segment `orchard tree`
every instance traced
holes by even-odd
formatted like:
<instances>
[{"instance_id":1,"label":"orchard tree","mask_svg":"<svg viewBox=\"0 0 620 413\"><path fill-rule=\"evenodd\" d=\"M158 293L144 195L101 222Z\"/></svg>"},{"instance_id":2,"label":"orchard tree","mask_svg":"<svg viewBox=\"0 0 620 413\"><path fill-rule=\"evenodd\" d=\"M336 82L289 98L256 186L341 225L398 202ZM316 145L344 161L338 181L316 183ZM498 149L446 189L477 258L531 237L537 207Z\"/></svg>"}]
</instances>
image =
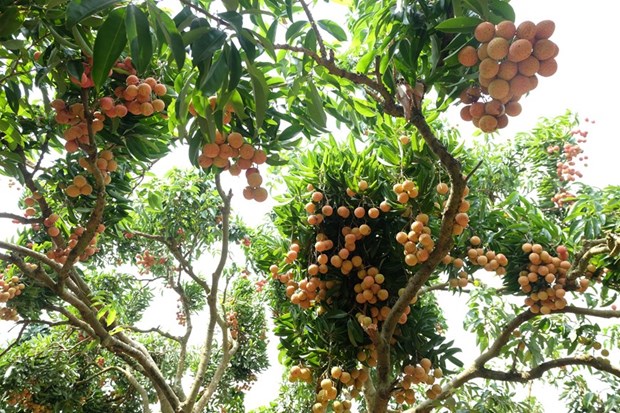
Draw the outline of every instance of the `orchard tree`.
<instances>
[{"instance_id":1,"label":"orchard tree","mask_svg":"<svg viewBox=\"0 0 620 413\"><path fill-rule=\"evenodd\" d=\"M297 410L349 412L354 399L375 413L393 410L428 411L441 404L483 409L472 401L481 396L510 411L510 402L499 386L478 387L470 381L479 378L501 382L527 382L558 368L582 391L566 395L574 407L603 405L614 397L596 399L573 369L588 366L614 385L620 369L605 357L617 344L617 328L601 329L595 318L618 318L620 312L603 308L618 288L618 187L600 190L576 183L584 135L572 114L549 121L507 143L465 148L458 133L438 117L450 106L462 104L461 116L487 134L501 130L535 94L538 77L552 76L557 68L553 21L515 23L513 8L505 1L350 2L347 26L315 16L308 1L179 1L168 6L154 2L72 0L68 2L22 1L0 7L1 98L0 131L2 173L17 180L23 214L0 212L0 218L20 225L13 241L1 241L3 318L17 324L18 334L1 352L2 398L10 411L149 411L155 403L162 412L242 411L244 391L266 365L261 292L269 273L269 298L291 382L283 387L283 404ZM242 196L249 203L267 200L264 163L280 168L287 190L272 215L276 231L254 232L231 216L232 191L225 188L222 177L244 175ZM456 344L445 341L443 310L436 296L446 290L471 293L468 327L476 332L482 352L472 365L461 369ZM141 319L161 291L177 300L177 328ZM154 163L183 144L191 172L174 171L163 178L152 178ZM246 252L257 275L228 262L235 241ZM505 287L493 290L476 280L481 270L501 276ZM501 295L524 296L524 305L506 305ZM304 137L313 140L305 152L296 149ZM51 390L49 376L64 382ZM581 294L586 304L573 305Z\"/></svg>"}]
</instances>

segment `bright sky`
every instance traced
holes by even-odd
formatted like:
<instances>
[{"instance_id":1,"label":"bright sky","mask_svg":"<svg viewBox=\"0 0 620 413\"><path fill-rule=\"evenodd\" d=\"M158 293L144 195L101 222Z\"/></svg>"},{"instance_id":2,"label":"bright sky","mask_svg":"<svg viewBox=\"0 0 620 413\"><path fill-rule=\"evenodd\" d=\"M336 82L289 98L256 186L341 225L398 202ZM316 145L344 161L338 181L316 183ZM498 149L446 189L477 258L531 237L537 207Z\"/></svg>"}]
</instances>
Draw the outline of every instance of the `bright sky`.
<instances>
[{"instance_id":1,"label":"bright sky","mask_svg":"<svg viewBox=\"0 0 620 413\"><path fill-rule=\"evenodd\" d=\"M614 0L601 0L589 3L561 0L512 0L512 4L516 11L517 21L530 20L537 22L544 19L553 19L556 23L556 31L552 38L560 47L558 72L552 78L542 78L537 89L522 101L523 112L518 118L512 118L509 127L501 131L502 137L508 137L517 132L530 130L540 116L552 117L561 114L570 109L585 117L596 120L595 124L582 124L590 131L589 142L583 147L590 158L589 167L585 169L583 182L601 187L612 184L620 185L617 158L620 152L619 119L614 98L620 96L620 84L614 77L613 41L617 36L617 17L620 13L620 4ZM266 403L277 395L277 386L282 370L274 357L273 365L267 373L261 376L247 398L247 408L253 408ZM243 201L240 192L244 184L240 177L224 182L235 188L234 208L252 224L269 210L271 203L258 204ZM2 178L0 182L0 211L19 213L16 204L19 194L15 189L8 188L6 179ZM448 322L456 328L448 334L462 337L459 326L462 322L464 302L451 300L451 305L446 306ZM333 19L345 13L334 13L333 7L341 7L318 2L317 15ZM187 156L186 152L159 164L158 171L174 165L187 165ZM462 354L466 365L468 356L474 357L476 353L473 349L473 337L460 341L461 347L472 349ZM7 221L0 223L0 239L7 239L13 232L14 226ZM467 137L473 130L469 125L457 120L463 137ZM0 321L0 343L8 327L6 323ZM270 345L271 353L276 354L275 343L272 339ZM457 119L458 109L453 109L450 118Z\"/></svg>"}]
</instances>

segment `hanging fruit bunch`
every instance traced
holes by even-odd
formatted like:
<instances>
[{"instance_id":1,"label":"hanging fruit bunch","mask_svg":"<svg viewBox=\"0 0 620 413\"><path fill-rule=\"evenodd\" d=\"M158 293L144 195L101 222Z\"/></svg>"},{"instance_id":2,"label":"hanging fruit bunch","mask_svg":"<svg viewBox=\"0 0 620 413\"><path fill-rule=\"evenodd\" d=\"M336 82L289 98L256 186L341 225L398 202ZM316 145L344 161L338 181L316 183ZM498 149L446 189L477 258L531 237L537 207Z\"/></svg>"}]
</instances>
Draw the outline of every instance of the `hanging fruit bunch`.
<instances>
[{"instance_id":1,"label":"hanging fruit bunch","mask_svg":"<svg viewBox=\"0 0 620 413\"><path fill-rule=\"evenodd\" d=\"M525 21L517 26L511 21L503 21L496 25L490 22L482 22L475 28L474 37L479 44L477 48L472 45L467 45L458 52L458 60L463 66L478 68L478 83L465 88L459 97L465 105L460 112L462 120L469 121L484 132L490 133L507 126L509 116L513 117L519 115L522 109L519 100L538 86L538 76L549 77L557 71L557 63L555 59L559 51L558 46L549 39L555 30L555 23L549 19L536 24L530 21Z\"/></svg>"}]
</instances>

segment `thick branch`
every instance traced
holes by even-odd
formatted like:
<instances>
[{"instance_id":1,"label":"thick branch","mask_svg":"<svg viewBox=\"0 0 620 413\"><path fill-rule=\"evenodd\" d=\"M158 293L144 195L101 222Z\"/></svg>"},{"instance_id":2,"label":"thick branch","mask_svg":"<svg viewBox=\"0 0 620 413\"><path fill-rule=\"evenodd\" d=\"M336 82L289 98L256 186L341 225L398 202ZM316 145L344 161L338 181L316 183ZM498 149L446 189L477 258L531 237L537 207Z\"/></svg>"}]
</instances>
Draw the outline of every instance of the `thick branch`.
<instances>
[{"instance_id":1,"label":"thick branch","mask_svg":"<svg viewBox=\"0 0 620 413\"><path fill-rule=\"evenodd\" d=\"M32 258L41 263L47 265L56 271L60 271L62 267L56 262L50 259L45 255L28 248L21 246L1 241L0 240L0 248L11 251L18 254Z\"/></svg>"},{"instance_id":2,"label":"thick branch","mask_svg":"<svg viewBox=\"0 0 620 413\"><path fill-rule=\"evenodd\" d=\"M436 137L428 124L419 108L413 105L411 109L412 115L410 120L418 130L422 137L437 157L450 176L451 186L449 197L443 213L439 236L434 249L427 261L423 263L414 275L409 279L403 294L399 298L388 315L382 327L377 349L378 354L377 377L378 375L377 394L374 410L378 412L385 411L385 401L389 399L391 391L391 382L390 378L391 364L390 354L391 350L390 342L395 330L398 321L420 289L427 281L443 258L450 250L454 242L452 232L455 220L465 189L466 182L462 174L460 163L451 155L447 149Z\"/></svg>"},{"instance_id":3,"label":"thick branch","mask_svg":"<svg viewBox=\"0 0 620 413\"><path fill-rule=\"evenodd\" d=\"M552 369L567 366L576 365L589 366L601 371L609 372L620 379L620 367L611 364L608 360L596 358L590 355L578 355L578 356L562 358L544 362L530 370L525 372L516 372L512 371L506 372L482 368L479 377L492 380L526 383L532 380L537 379L542 377L544 373Z\"/></svg>"},{"instance_id":4,"label":"thick branch","mask_svg":"<svg viewBox=\"0 0 620 413\"><path fill-rule=\"evenodd\" d=\"M224 348L222 359L219 364L215 373L209 384L200 397L193 410L194 413L199 413L203 412L207 403L215 391L225 372L231 359L239 348L239 342L235 341L231 349Z\"/></svg>"},{"instance_id":5,"label":"thick branch","mask_svg":"<svg viewBox=\"0 0 620 413\"><path fill-rule=\"evenodd\" d=\"M594 240L587 242L582 250L575 258L574 264L567 276L568 281L574 281L576 278L585 274L591 258L599 254L609 253L610 251L605 239L601 239L599 240Z\"/></svg>"},{"instance_id":6,"label":"thick branch","mask_svg":"<svg viewBox=\"0 0 620 413\"><path fill-rule=\"evenodd\" d=\"M228 257L229 239L230 204L232 196L232 190L226 194L221 185L220 175L216 173L215 178L216 188L224 204L222 211L222 244L220 252L220 259L216 268L212 275L211 291L207 298L207 302L209 307L209 322L204 344L200 356L200 362L197 370L195 379L189 392L187 398L182 407L186 410L190 410L194 408L194 404L199 392L200 387L204 381L204 377L208 366L210 364L213 347L213 340L216 322L219 325L222 332L222 347L224 354L223 358L225 358L228 345L228 337L227 326L225 322L218 313L217 304L218 285Z\"/></svg>"},{"instance_id":7,"label":"thick branch","mask_svg":"<svg viewBox=\"0 0 620 413\"><path fill-rule=\"evenodd\" d=\"M43 218L27 218L16 214L0 212L0 218L4 218L11 219L16 222L18 222L21 224L34 224L38 223L41 224L45 221L44 220Z\"/></svg>"},{"instance_id":8,"label":"thick branch","mask_svg":"<svg viewBox=\"0 0 620 413\"><path fill-rule=\"evenodd\" d=\"M427 400L421 403L414 409L409 409L406 413L430 412L436 403L448 397L458 388L470 380L477 378L484 378L501 380L525 382L537 378L550 369L567 365L588 365L620 377L620 368L613 366L606 362L587 356L572 357L554 360L543 363L530 371L522 373L516 372L507 373L490 370L483 367L486 363L500 354L502 349L506 345L515 329L520 325L532 319L543 315L532 313L528 310L519 314L507 324L491 346L476 359L473 363L450 382L442 387L442 391L435 400ZM605 318L620 318L620 311L590 309L572 306L568 306L563 309L554 311L553 313L570 313Z\"/></svg>"}]
</instances>

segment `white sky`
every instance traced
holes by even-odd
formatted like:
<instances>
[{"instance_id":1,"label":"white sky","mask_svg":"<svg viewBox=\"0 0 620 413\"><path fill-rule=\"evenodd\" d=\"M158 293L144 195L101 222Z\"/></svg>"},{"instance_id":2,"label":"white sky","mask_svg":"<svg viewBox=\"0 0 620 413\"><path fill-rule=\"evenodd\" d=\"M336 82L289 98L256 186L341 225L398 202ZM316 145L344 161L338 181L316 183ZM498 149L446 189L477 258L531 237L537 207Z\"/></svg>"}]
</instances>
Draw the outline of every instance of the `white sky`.
<instances>
[{"instance_id":1,"label":"white sky","mask_svg":"<svg viewBox=\"0 0 620 413\"><path fill-rule=\"evenodd\" d=\"M517 21L552 19L556 22L556 31L552 38L560 47L558 72L552 77L540 79L538 88L522 101L523 112L518 118L511 118L509 127L501 131L501 137L509 137L516 132L529 130L540 116L551 117L562 114L568 109L595 120L596 124L583 124L581 129L589 129L589 141L584 147L589 159L589 167L584 170L583 182L601 187L612 184L620 184L617 159L620 148L620 139L618 131L618 118L615 100L620 94L620 84L615 78L613 53L617 27L617 17L620 13L620 4L613 0L600 0L587 3L570 0L512 0L512 4L516 11ZM274 357L273 365L266 374L259 376L259 381L247 397L247 408L253 408L266 403L277 395L279 379L282 371ZM477 354L473 337L465 338L459 327L462 323L464 300L456 300L452 297L446 311L449 322L455 328L448 335L459 338L461 347L467 350L461 355L466 363ZM232 178L224 184L235 188L234 208L252 225L269 211L272 203L259 204L242 200L240 191L245 184L242 178ZM0 181L0 211L19 213L16 204L19 194L15 189L8 188L7 181L4 177ZM162 171L173 165L187 165L187 153L182 149L183 153L159 163L157 169ZM339 7L318 2L317 18L335 18L345 13L335 13L333 7ZM467 138L474 130L471 126L458 120L458 108L451 110L450 117L459 123L462 135ZM6 220L0 223L0 238L7 239L15 228ZM0 342L2 342L8 327L7 323L0 322ZM271 354L277 354L274 340L270 344ZM553 412L561 412L556 404Z\"/></svg>"}]
</instances>

